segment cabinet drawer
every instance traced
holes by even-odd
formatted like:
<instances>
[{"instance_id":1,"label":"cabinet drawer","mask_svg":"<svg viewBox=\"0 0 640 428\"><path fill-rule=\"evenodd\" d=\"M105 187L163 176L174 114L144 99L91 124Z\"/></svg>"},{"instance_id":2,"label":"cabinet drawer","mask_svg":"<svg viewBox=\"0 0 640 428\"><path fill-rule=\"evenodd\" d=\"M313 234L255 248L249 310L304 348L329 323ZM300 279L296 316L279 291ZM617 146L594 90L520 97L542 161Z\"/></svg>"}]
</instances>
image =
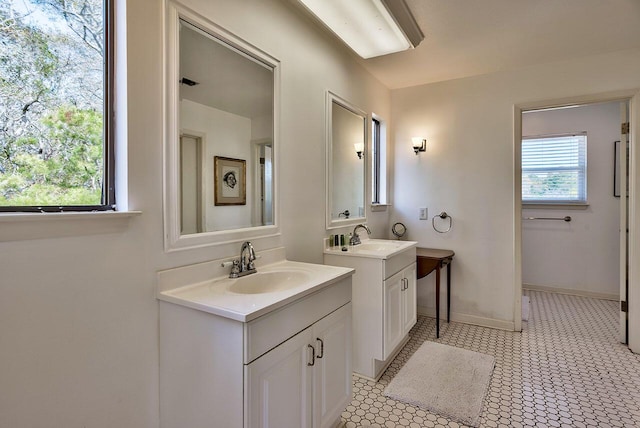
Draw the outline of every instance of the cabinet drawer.
<instances>
[{"instance_id":1,"label":"cabinet drawer","mask_svg":"<svg viewBox=\"0 0 640 428\"><path fill-rule=\"evenodd\" d=\"M348 277L319 291L304 297L276 311L258 318L244 325L244 364L248 364L255 359L314 323L323 317L351 301L351 277Z\"/></svg>"},{"instance_id":2,"label":"cabinet drawer","mask_svg":"<svg viewBox=\"0 0 640 428\"><path fill-rule=\"evenodd\" d=\"M415 246L394 256L386 260L384 264L384 272L383 279L387 279L411 264L416 262L416 251Z\"/></svg>"}]
</instances>

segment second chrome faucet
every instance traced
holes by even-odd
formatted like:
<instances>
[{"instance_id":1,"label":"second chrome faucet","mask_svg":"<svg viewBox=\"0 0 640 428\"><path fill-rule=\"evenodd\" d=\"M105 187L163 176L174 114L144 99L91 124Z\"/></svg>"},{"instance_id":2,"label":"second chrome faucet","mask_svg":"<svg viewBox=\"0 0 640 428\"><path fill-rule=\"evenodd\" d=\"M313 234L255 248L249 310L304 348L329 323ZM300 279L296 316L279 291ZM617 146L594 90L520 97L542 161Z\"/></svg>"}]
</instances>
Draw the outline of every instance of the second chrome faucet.
<instances>
[{"instance_id":1,"label":"second chrome faucet","mask_svg":"<svg viewBox=\"0 0 640 428\"><path fill-rule=\"evenodd\" d=\"M357 232L358 229L361 228L365 229L369 236L370 234L371 236L371 231L366 225L362 224L357 224L354 228L349 244L352 245L356 245L361 244L361 241L359 236Z\"/></svg>"}]
</instances>

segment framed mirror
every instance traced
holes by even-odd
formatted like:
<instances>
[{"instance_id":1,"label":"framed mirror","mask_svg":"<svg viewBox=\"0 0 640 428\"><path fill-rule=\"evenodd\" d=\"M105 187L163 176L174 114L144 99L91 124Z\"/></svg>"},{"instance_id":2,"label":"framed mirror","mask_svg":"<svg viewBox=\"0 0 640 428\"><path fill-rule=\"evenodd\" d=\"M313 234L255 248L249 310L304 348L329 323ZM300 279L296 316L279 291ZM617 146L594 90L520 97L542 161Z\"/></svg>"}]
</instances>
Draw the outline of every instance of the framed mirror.
<instances>
[{"instance_id":1,"label":"framed mirror","mask_svg":"<svg viewBox=\"0 0 640 428\"><path fill-rule=\"evenodd\" d=\"M165 231L165 249L171 250L257 238L277 234L277 175L277 100L279 77L279 65L277 60L190 11L170 2L167 15L166 90L166 104Z\"/></svg>"},{"instance_id":2,"label":"framed mirror","mask_svg":"<svg viewBox=\"0 0 640 428\"><path fill-rule=\"evenodd\" d=\"M327 138L327 163L326 167L327 183L327 207L326 220L328 229L353 225L366 222L365 195L365 184L367 156L367 114L347 101L328 91L326 104Z\"/></svg>"}]
</instances>

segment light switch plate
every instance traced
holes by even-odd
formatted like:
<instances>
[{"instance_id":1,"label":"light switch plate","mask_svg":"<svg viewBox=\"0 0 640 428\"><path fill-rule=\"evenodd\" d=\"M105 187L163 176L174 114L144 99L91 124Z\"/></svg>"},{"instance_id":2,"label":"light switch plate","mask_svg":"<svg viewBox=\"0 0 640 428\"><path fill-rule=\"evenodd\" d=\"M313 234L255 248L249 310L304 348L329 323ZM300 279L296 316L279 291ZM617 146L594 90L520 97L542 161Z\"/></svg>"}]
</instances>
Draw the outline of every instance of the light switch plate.
<instances>
[{"instance_id":1,"label":"light switch plate","mask_svg":"<svg viewBox=\"0 0 640 428\"><path fill-rule=\"evenodd\" d=\"M428 210L425 206L425 208L420 208L419 211L419 219L422 220L427 220L428 218Z\"/></svg>"}]
</instances>

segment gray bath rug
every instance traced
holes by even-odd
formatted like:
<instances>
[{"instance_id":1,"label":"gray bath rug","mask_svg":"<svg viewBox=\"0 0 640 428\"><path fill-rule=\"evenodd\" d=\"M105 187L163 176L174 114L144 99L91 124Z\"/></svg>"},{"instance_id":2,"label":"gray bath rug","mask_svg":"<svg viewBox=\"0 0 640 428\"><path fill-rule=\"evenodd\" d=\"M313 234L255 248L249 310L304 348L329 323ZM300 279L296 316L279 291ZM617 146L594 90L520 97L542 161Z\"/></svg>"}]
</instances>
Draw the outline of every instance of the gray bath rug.
<instances>
[{"instance_id":1,"label":"gray bath rug","mask_svg":"<svg viewBox=\"0 0 640 428\"><path fill-rule=\"evenodd\" d=\"M495 358L489 355L437 343L427 341L413 354L384 390L384 395L395 400L403 402L467 425L477 427L479 423L484 399L488 389L491 376L495 363Z\"/></svg>"}]
</instances>

